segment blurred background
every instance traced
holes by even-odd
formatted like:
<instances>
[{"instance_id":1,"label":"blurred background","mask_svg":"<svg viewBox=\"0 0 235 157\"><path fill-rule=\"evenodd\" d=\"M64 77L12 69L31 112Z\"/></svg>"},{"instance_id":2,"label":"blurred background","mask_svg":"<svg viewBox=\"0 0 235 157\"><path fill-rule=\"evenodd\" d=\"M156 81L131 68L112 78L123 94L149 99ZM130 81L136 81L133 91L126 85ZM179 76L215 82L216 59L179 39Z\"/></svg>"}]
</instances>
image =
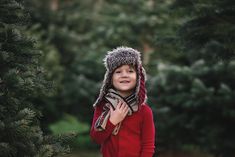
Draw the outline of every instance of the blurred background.
<instances>
[{"instance_id":1,"label":"blurred background","mask_svg":"<svg viewBox=\"0 0 235 157\"><path fill-rule=\"evenodd\" d=\"M99 91L103 78L105 70L103 63L104 56L107 51L122 45L132 47L142 52L142 58L147 74L148 105L152 107L157 134L156 139L156 151L155 156L164 157L235 157L235 151L235 26L235 1L229 0L144 0L33 0L18 1L29 19L23 26L22 31L29 37L33 39L36 47L40 52L41 57L38 61L47 84L44 94L36 95L33 101L36 109L40 111L41 115L39 119L43 133L55 135L73 131L78 133L77 137L73 139L71 144L72 152L67 157L100 157L99 146L90 140L89 134L93 113L92 105Z\"/></svg>"}]
</instances>

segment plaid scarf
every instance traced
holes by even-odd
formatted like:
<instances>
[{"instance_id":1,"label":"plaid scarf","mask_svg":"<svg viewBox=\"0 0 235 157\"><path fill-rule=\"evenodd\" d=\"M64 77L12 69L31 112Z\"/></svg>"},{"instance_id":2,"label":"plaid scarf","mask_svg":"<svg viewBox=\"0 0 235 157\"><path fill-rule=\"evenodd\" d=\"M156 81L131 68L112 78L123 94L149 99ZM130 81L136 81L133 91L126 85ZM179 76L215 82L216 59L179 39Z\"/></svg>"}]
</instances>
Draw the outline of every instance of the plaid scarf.
<instances>
[{"instance_id":1,"label":"plaid scarf","mask_svg":"<svg viewBox=\"0 0 235 157\"><path fill-rule=\"evenodd\" d=\"M136 99L135 94L131 94L131 95L125 98L124 98L120 95L114 90L113 89L109 89L108 92L104 97L107 102L105 105L104 105L102 114L100 116L97 120L95 124L95 127L96 131L101 131L105 130L106 125L108 120L110 116L110 108L112 107L113 110L115 110L119 101L121 101L125 102L128 106L129 107L128 116L131 116L134 112L138 111L138 104L136 103ZM113 132L112 133L113 135L117 135L121 126L121 122L117 124Z\"/></svg>"}]
</instances>

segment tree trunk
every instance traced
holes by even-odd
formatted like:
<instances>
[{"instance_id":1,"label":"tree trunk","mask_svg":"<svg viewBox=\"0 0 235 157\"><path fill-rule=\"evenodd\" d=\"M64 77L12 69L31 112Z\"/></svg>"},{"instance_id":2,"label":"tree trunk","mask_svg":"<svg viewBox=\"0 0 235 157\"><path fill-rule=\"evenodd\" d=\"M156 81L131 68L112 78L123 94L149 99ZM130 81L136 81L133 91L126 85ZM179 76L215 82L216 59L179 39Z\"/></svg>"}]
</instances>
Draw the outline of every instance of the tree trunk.
<instances>
[{"instance_id":1,"label":"tree trunk","mask_svg":"<svg viewBox=\"0 0 235 157\"><path fill-rule=\"evenodd\" d=\"M58 0L51 0L50 7L52 11L54 11L58 10L59 3Z\"/></svg>"}]
</instances>

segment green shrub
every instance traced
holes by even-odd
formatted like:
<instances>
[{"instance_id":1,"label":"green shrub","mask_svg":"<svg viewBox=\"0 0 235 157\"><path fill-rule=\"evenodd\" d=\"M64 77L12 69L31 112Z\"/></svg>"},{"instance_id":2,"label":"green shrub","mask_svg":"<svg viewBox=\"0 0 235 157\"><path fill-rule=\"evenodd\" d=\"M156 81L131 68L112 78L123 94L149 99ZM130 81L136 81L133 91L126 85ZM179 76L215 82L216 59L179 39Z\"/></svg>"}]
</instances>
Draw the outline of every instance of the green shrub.
<instances>
[{"instance_id":1,"label":"green shrub","mask_svg":"<svg viewBox=\"0 0 235 157\"><path fill-rule=\"evenodd\" d=\"M96 146L95 144L91 142L89 134L90 129L90 125L86 123L81 122L74 116L67 114L65 114L62 118L62 119L54 123L49 125L49 129L51 130L53 134L62 134L68 132L76 132L78 135L75 139L72 144L75 149L79 148L80 149L92 148L96 148Z\"/></svg>"}]
</instances>

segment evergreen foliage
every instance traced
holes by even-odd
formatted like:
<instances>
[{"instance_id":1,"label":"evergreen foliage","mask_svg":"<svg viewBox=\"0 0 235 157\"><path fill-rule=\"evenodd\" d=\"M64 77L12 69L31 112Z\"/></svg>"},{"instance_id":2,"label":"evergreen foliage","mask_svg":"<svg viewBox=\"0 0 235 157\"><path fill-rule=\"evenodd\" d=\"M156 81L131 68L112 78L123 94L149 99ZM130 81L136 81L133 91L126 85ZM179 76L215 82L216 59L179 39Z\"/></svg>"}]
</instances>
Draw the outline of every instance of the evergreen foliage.
<instances>
[{"instance_id":1,"label":"evergreen foliage","mask_svg":"<svg viewBox=\"0 0 235 157\"><path fill-rule=\"evenodd\" d=\"M163 60L167 58L180 62L183 57L174 53L177 47L174 43L174 49L171 43L166 44L156 44L164 30L167 35L164 39L168 41L177 41L171 29L172 25L180 25L181 21L177 21L176 16L171 18L172 15L168 15L166 9L173 2L172 0L159 2L138 0L139 1L78 1L74 0L70 1L57 1L56 8L52 9L52 3L55 1L26 1L26 4L29 9L32 16L32 20L35 27L35 31L42 33L38 39L43 43L41 49L45 49L45 47L54 48L44 52L44 56L48 56L51 51L57 56L57 63L46 65L47 69L52 72L57 88L55 95L50 98L50 101L46 101L44 108L46 116L45 122L48 123L61 117L59 113L66 112L77 116L79 120L85 121L90 123L92 116L92 105L98 92L105 70L102 62L105 52L118 46L123 45L134 47L144 52L143 55L145 65L153 75L155 72L152 67L156 66L156 57ZM61 70L56 72L51 67L60 67Z\"/></svg>"},{"instance_id":2,"label":"evergreen foliage","mask_svg":"<svg viewBox=\"0 0 235 157\"><path fill-rule=\"evenodd\" d=\"M64 112L75 115L79 120L90 124L92 116L92 106L99 89L105 69L102 64L102 60L106 51L121 45L131 46L143 52L143 61L148 73L148 101L154 112L157 131L157 148L186 149L192 149L196 148L214 154L215 156L230 157L234 154L234 147L235 137L233 136L235 111L234 106L234 91L235 65L234 52L235 28L234 23L235 17L234 4L233 0L208 0L204 1L180 0L118 0L114 1L106 0L93 1L89 0L84 1L72 0L68 1L56 0L25 0L24 6L30 11L32 23L26 25L27 14L23 13L18 4L14 5L5 5L10 2L3 0L0 14L1 20L1 65L0 82L1 90L0 99L1 121L0 125L1 139L5 139L6 134L11 132L4 132L5 125L15 121L11 119L15 115L22 118L28 126L34 126L38 123L37 119L41 114L33 108L43 109L43 130L47 127L49 123L61 118ZM38 48L34 48L36 44L23 33L37 36ZM7 152L11 152L9 143L3 142L1 147ZM54 92L49 91L50 87L47 80L53 80ZM10 119L6 122L2 120L6 115ZM22 31L23 26L27 26L27 31ZM41 133L40 138L46 140Z\"/></svg>"},{"instance_id":3,"label":"evergreen foliage","mask_svg":"<svg viewBox=\"0 0 235 157\"><path fill-rule=\"evenodd\" d=\"M235 74L235 50L234 46L235 40L235 27L234 23L235 17L235 4L233 0L219 1L188 1L186 4L185 1L177 0L174 7L181 9L182 13L186 14L190 9L190 14L186 15L188 19L180 28L178 35L187 58L189 65L182 66L176 65L159 64L158 69L158 75L152 77L149 83L150 91L150 98L152 103L158 102L158 108L156 113L158 128L158 132L161 144L172 148L176 148L180 149L185 148L190 149L199 148L216 156L231 157L235 154L235 137L233 133L235 130L235 109L234 105L235 99L235 86L234 82Z\"/></svg>"},{"instance_id":4,"label":"evergreen foliage","mask_svg":"<svg viewBox=\"0 0 235 157\"><path fill-rule=\"evenodd\" d=\"M76 115L80 120L87 121L91 120L92 103L94 100L99 85L97 82L103 78L101 78L103 70L102 63L95 60L97 58L97 54L92 52L88 49L83 47L88 44L85 35L79 33L83 31L83 27L80 18L77 6L72 1L72 5L68 2L58 2L59 9L53 10L51 7L51 1L25 1L28 7L32 16L32 20L35 26L34 32L43 32L39 36L39 40L42 44L41 45L42 49L47 49L44 54L45 68L52 73L51 77L54 81L56 89L55 93L46 101L46 105L44 107L45 114L44 121L47 124L60 118L64 112ZM49 58L50 54L54 55L50 58L55 60L49 63ZM97 77L94 77L94 70L97 74ZM88 27L90 24L83 23Z\"/></svg>"},{"instance_id":5,"label":"evergreen foliage","mask_svg":"<svg viewBox=\"0 0 235 157\"><path fill-rule=\"evenodd\" d=\"M0 151L2 157L12 156L13 157L19 156L30 157L34 156L37 157L46 156L50 157L59 155L68 152L69 148L66 144L73 135L61 135L60 137L48 136L44 136L38 121L42 114L34 108L37 104L34 103L36 98L45 95L50 90L47 82L45 79L44 71L39 62L39 57L41 56L41 52L36 48L34 40L25 34L24 27L28 25L29 16L25 11L21 4L13 0L1 0L0 3L0 76Z\"/></svg>"}]
</instances>

